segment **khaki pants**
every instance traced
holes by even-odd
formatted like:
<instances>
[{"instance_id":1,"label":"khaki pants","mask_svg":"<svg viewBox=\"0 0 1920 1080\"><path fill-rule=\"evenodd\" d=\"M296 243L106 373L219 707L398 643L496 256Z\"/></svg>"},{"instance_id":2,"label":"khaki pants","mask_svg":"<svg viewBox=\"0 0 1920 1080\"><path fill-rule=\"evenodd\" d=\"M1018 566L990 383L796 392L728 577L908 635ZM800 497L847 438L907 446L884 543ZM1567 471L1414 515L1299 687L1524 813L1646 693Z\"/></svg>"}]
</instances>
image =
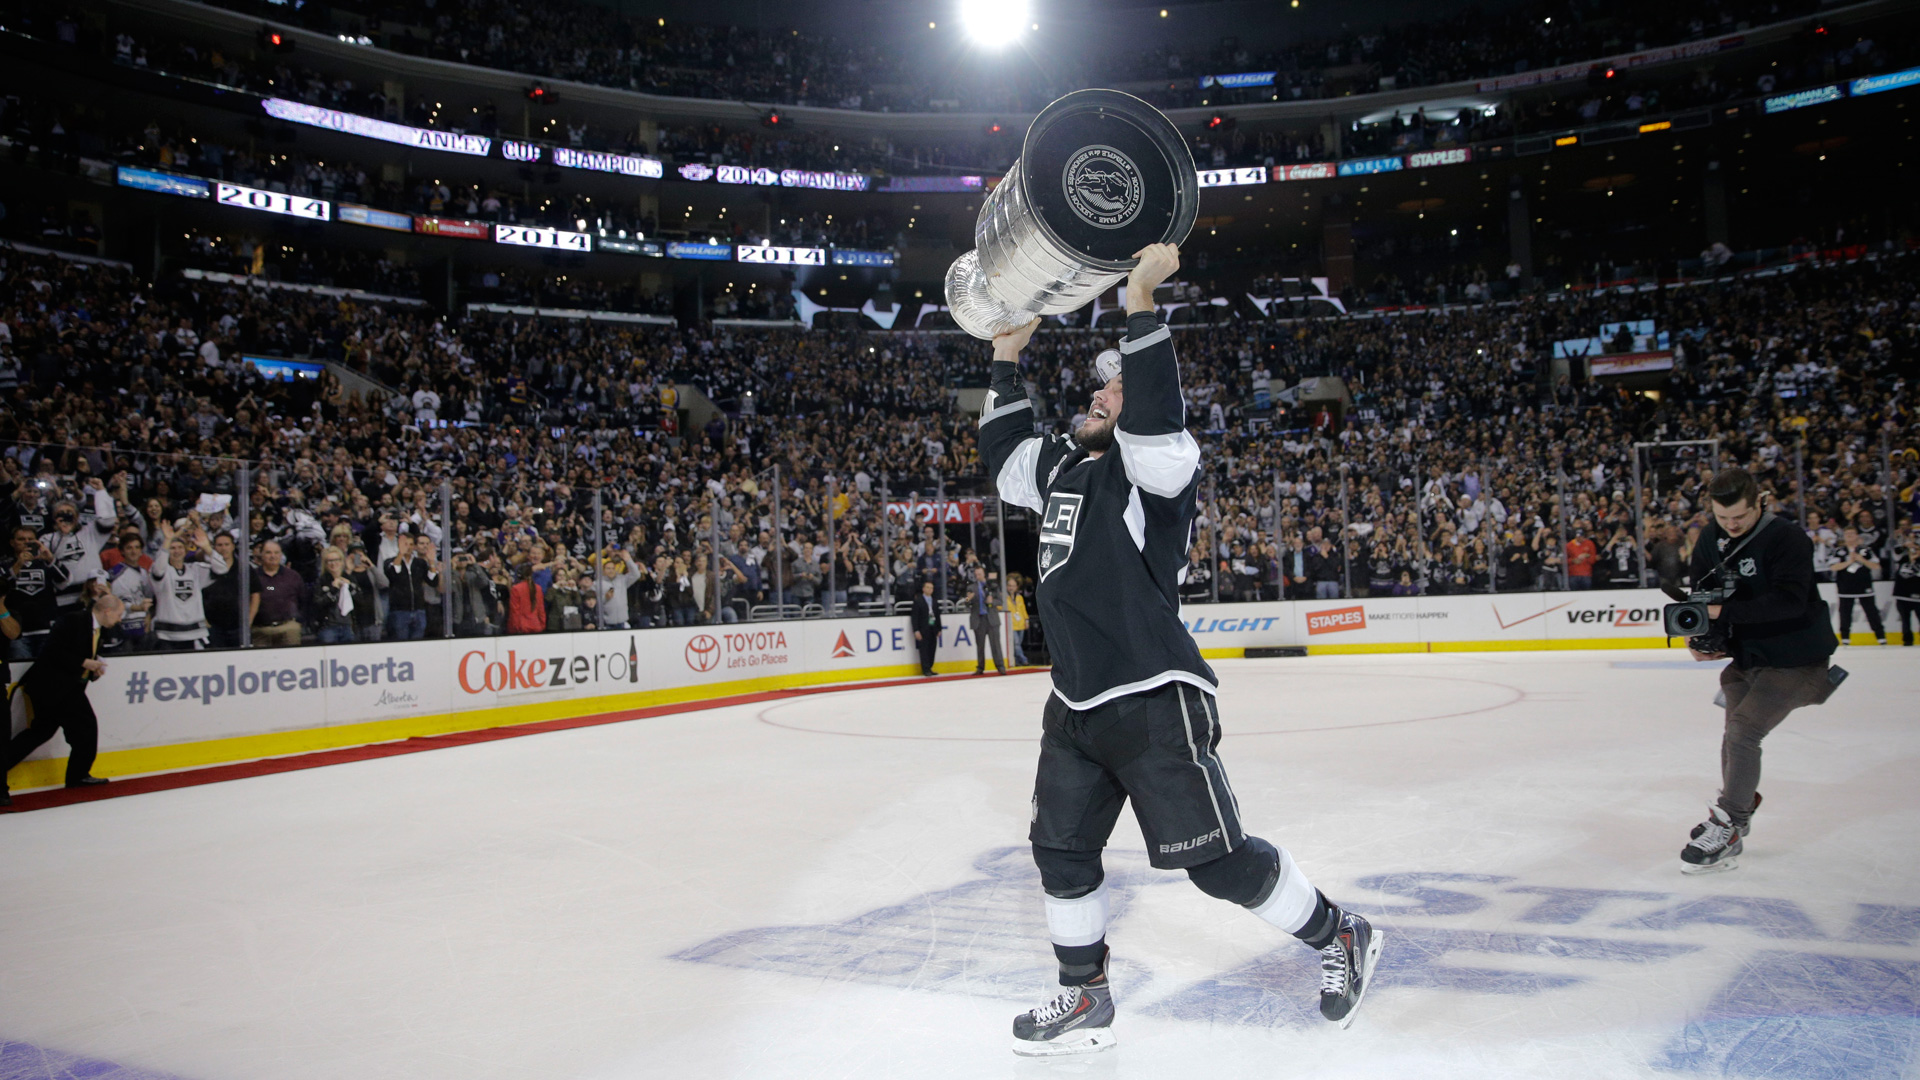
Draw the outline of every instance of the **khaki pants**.
<instances>
[{"instance_id":1,"label":"khaki pants","mask_svg":"<svg viewBox=\"0 0 1920 1080\"><path fill-rule=\"evenodd\" d=\"M1823 703L1832 692L1827 663L1790 668L1743 668L1732 663L1722 670L1720 680L1726 703L1726 726L1722 749L1723 786L1718 802L1736 824L1745 824L1750 818L1761 770L1761 741L1797 707Z\"/></svg>"},{"instance_id":2,"label":"khaki pants","mask_svg":"<svg viewBox=\"0 0 1920 1080\"><path fill-rule=\"evenodd\" d=\"M277 625L269 626L254 626L251 636L253 644L257 647L280 647L297 646L301 644L301 627L298 621L289 621Z\"/></svg>"}]
</instances>

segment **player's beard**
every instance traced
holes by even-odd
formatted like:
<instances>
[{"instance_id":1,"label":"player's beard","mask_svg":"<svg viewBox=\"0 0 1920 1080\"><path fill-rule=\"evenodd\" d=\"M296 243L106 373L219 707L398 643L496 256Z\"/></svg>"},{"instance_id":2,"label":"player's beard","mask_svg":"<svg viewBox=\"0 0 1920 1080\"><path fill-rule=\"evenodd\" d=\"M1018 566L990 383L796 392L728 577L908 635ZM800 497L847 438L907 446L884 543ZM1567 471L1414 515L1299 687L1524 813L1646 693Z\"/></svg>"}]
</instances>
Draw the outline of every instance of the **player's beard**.
<instances>
[{"instance_id":1,"label":"player's beard","mask_svg":"<svg viewBox=\"0 0 1920 1080\"><path fill-rule=\"evenodd\" d=\"M1075 444L1091 453L1103 453L1111 448L1114 440L1113 434L1117 421L1110 419L1102 423L1088 417L1073 434Z\"/></svg>"}]
</instances>

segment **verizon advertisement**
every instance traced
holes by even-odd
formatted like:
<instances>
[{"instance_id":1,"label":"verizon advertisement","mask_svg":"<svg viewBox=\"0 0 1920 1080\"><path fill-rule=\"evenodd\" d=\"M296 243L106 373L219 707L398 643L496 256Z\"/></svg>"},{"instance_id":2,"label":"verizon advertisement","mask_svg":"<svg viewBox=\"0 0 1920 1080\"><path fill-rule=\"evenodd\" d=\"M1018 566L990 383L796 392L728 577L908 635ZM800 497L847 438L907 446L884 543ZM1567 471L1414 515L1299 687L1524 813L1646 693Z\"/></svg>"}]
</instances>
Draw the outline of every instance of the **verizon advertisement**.
<instances>
[{"instance_id":1,"label":"verizon advertisement","mask_svg":"<svg viewBox=\"0 0 1920 1080\"><path fill-rule=\"evenodd\" d=\"M1182 609L1182 620L1203 650L1268 646L1363 646L1430 645L1464 649L1548 647L1567 642L1640 644L1664 637L1662 612L1669 599L1657 589L1592 591L1198 605ZM1892 611L1891 582L1876 583L1883 613ZM1837 606L1832 584L1820 587L1837 631ZM1864 620L1856 620L1855 630L1864 630Z\"/></svg>"},{"instance_id":2,"label":"verizon advertisement","mask_svg":"<svg viewBox=\"0 0 1920 1080\"><path fill-rule=\"evenodd\" d=\"M1657 590L1610 591L1390 598L1193 606L1182 610L1183 621L1203 649L1282 645L1332 646L1353 645L1478 644L1497 648L1506 643L1544 643L1573 640L1659 638L1662 632L1661 608L1668 600Z\"/></svg>"},{"instance_id":3,"label":"verizon advertisement","mask_svg":"<svg viewBox=\"0 0 1920 1080\"><path fill-rule=\"evenodd\" d=\"M808 685L918 674L918 659L909 619L901 617L512 636L221 652L144 654L106 658L108 674L88 691L99 720L102 753L386 721L414 722L408 731L369 730L355 741L373 742L420 733L419 728L458 731ZM963 620L943 631L935 662L973 662L976 642ZM65 758L68 747L58 736L28 759ZM13 731L26 727L24 695L15 695Z\"/></svg>"}]
</instances>

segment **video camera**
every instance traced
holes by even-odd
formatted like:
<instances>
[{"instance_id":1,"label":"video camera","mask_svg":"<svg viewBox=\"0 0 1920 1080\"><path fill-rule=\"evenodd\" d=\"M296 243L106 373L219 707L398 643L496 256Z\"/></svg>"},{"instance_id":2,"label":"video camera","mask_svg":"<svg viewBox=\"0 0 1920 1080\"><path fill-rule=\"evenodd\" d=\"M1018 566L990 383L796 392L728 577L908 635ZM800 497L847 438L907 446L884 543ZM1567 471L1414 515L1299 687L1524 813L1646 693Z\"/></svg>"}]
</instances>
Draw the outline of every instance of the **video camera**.
<instances>
[{"instance_id":1,"label":"video camera","mask_svg":"<svg viewBox=\"0 0 1920 1080\"><path fill-rule=\"evenodd\" d=\"M1705 654L1726 654L1731 646L1725 627L1714 625L1709 613L1709 607L1723 604L1734 596L1734 585L1729 583L1715 586L1699 585L1683 595L1677 588L1663 587L1663 591L1677 602L1663 607L1663 623L1666 636L1686 638L1690 649ZM1706 575L1706 580L1725 579L1720 567Z\"/></svg>"}]
</instances>

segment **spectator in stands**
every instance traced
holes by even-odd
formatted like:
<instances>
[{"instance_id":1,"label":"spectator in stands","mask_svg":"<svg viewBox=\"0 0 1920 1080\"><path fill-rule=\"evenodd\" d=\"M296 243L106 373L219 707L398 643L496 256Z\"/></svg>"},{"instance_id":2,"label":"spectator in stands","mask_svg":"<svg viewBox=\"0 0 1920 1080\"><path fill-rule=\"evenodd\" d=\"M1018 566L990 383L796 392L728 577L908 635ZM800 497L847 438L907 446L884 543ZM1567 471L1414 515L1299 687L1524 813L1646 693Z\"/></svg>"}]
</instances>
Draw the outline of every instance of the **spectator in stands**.
<instances>
[{"instance_id":1,"label":"spectator in stands","mask_svg":"<svg viewBox=\"0 0 1920 1080\"><path fill-rule=\"evenodd\" d=\"M1602 565L1604 569L1604 588L1622 588L1637 587L1640 583L1640 573L1641 561L1633 538L1625 521L1617 523L1602 556Z\"/></svg>"},{"instance_id":2,"label":"spectator in stands","mask_svg":"<svg viewBox=\"0 0 1920 1080\"><path fill-rule=\"evenodd\" d=\"M1598 553L1584 526L1574 529L1574 538L1566 544L1567 578L1570 590L1583 591L1591 589L1593 584L1593 568L1598 559Z\"/></svg>"},{"instance_id":3,"label":"spectator in stands","mask_svg":"<svg viewBox=\"0 0 1920 1080\"><path fill-rule=\"evenodd\" d=\"M1024 575L1017 573L1008 574L1007 610L1009 614L1010 640L1013 655L1012 659L1015 666L1028 666L1030 662L1024 649L1024 640L1028 632L1030 620L1026 594L1028 583Z\"/></svg>"},{"instance_id":4,"label":"spectator in stands","mask_svg":"<svg viewBox=\"0 0 1920 1080\"><path fill-rule=\"evenodd\" d=\"M352 623L355 642L378 642L383 618L380 612L380 598L385 586L385 578L378 564L369 558L363 543L357 539L350 539L344 548L348 581L352 587Z\"/></svg>"},{"instance_id":5,"label":"spectator in stands","mask_svg":"<svg viewBox=\"0 0 1920 1080\"><path fill-rule=\"evenodd\" d=\"M236 565L237 544L233 533L222 531L212 539L214 556L210 558L211 572L201 595L208 626L208 641L211 648L238 648L241 644L240 566Z\"/></svg>"},{"instance_id":6,"label":"spectator in stands","mask_svg":"<svg viewBox=\"0 0 1920 1080\"><path fill-rule=\"evenodd\" d=\"M1187 565L1183 569L1179 592L1180 601L1183 605L1212 602L1212 573L1209 567L1204 544L1197 543L1189 549ZM1010 585L1016 578L1010 574Z\"/></svg>"},{"instance_id":7,"label":"spectator in stands","mask_svg":"<svg viewBox=\"0 0 1920 1080\"><path fill-rule=\"evenodd\" d=\"M1501 591L1533 591L1536 586L1536 553L1518 529L1507 529L1506 541L1502 554L1504 574L1500 586Z\"/></svg>"},{"instance_id":8,"label":"spectator in stands","mask_svg":"<svg viewBox=\"0 0 1920 1080\"><path fill-rule=\"evenodd\" d=\"M671 571L666 584L667 601L672 614L673 626L686 626L695 624L699 615L698 599L693 580L693 573L685 556L681 555L672 560Z\"/></svg>"},{"instance_id":9,"label":"spectator in stands","mask_svg":"<svg viewBox=\"0 0 1920 1080\"><path fill-rule=\"evenodd\" d=\"M88 479L87 508L83 513L75 502L68 500L56 501L52 514L53 529L40 538L51 553L58 580L57 602L63 609L78 604L83 584L104 574L101 554L117 523L117 512L113 497L98 476Z\"/></svg>"},{"instance_id":10,"label":"spectator in stands","mask_svg":"<svg viewBox=\"0 0 1920 1080\"><path fill-rule=\"evenodd\" d=\"M216 552L203 526L196 522L188 529L174 530L168 527L164 558L149 569L155 598L152 626L155 648L168 651L190 651L204 648L209 636L204 600L205 590L217 572L224 572L229 568Z\"/></svg>"},{"instance_id":11,"label":"spectator in stands","mask_svg":"<svg viewBox=\"0 0 1920 1080\"><path fill-rule=\"evenodd\" d=\"M308 607L308 586L304 579L285 561L281 545L275 540L266 540L259 547L258 564L252 573L250 607L253 644L264 647L299 646L302 636L301 620Z\"/></svg>"},{"instance_id":12,"label":"spectator in stands","mask_svg":"<svg viewBox=\"0 0 1920 1080\"><path fill-rule=\"evenodd\" d=\"M498 613L505 592L481 565L473 553L464 551L454 553L445 591L452 606L455 635L463 637L490 636L498 632Z\"/></svg>"},{"instance_id":13,"label":"spectator in stands","mask_svg":"<svg viewBox=\"0 0 1920 1080\"><path fill-rule=\"evenodd\" d=\"M1313 544L1307 555L1308 576L1313 586L1316 599L1334 599L1341 597L1342 585L1342 565L1340 555L1334 551L1333 545L1316 526L1307 534Z\"/></svg>"},{"instance_id":14,"label":"spectator in stands","mask_svg":"<svg viewBox=\"0 0 1920 1080\"><path fill-rule=\"evenodd\" d=\"M320 573L313 587L313 624L317 640L324 645L347 644L356 641L355 609L361 597L348 572L346 556L339 548L330 545L322 551Z\"/></svg>"},{"instance_id":15,"label":"spectator in stands","mask_svg":"<svg viewBox=\"0 0 1920 1080\"><path fill-rule=\"evenodd\" d=\"M137 532L129 532L120 539L117 558L106 574L112 592L124 602L125 613L118 628L120 632L116 653L140 651L153 647L150 632L150 617L155 604L155 593L149 573L153 562L145 553L145 544Z\"/></svg>"},{"instance_id":16,"label":"spectator in stands","mask_svg":"<svg viewBox=\"0 0 1920 1080\"><path fill-rule=\"evenodd\" d=\"M535 634L545 632L547 611L544 590L533 578L531 568L526 564L516 564L513 572L514 580L509 592L506 634Z\"/></svg>"},{"instance_id":17,"label":"spectator in stands","mask_svg":"<svg viewBox=\"0 0 1920 1080\"><path fill-rule=\"evenodd\" d=\"M545 632L572 632L586 628L585 611L585 597L593 595L592 578L583 575L579 577L563 576L556 577L552 588L546 591L546 605ZM610 588L605 591L612 593L617 592L624 598L625 588Z\"/></svg>"},{"instance_id":18,"label":"spectator in stands","mask_svg":"<svg viewBox=\"0 0 1920 1080\"><path fill-rule=\"evenodd\" d=\"M429 587L437 585L439 577L432 541L424 533L412 534L410 525L408 531L400 533L396 555L380 567L385 580L388 609L385 639L399 641L420 640L426 635Z\"/></svg>"},{"instance_id":19,"label":"spectator in stands","mask_svg":"<svg viewBox=\"0 0 1920 1080\"><path fill-rule=\"evenodd\" d=\"M7 644L9 659L17 661L33 660L42 645L57 610L57 573L50 550L29 525L21 524L13 529L11 538L12 556L6 567L10 591L9 606L19 627L19 633L11 637Z\"/></svg>"}]
</instances>

